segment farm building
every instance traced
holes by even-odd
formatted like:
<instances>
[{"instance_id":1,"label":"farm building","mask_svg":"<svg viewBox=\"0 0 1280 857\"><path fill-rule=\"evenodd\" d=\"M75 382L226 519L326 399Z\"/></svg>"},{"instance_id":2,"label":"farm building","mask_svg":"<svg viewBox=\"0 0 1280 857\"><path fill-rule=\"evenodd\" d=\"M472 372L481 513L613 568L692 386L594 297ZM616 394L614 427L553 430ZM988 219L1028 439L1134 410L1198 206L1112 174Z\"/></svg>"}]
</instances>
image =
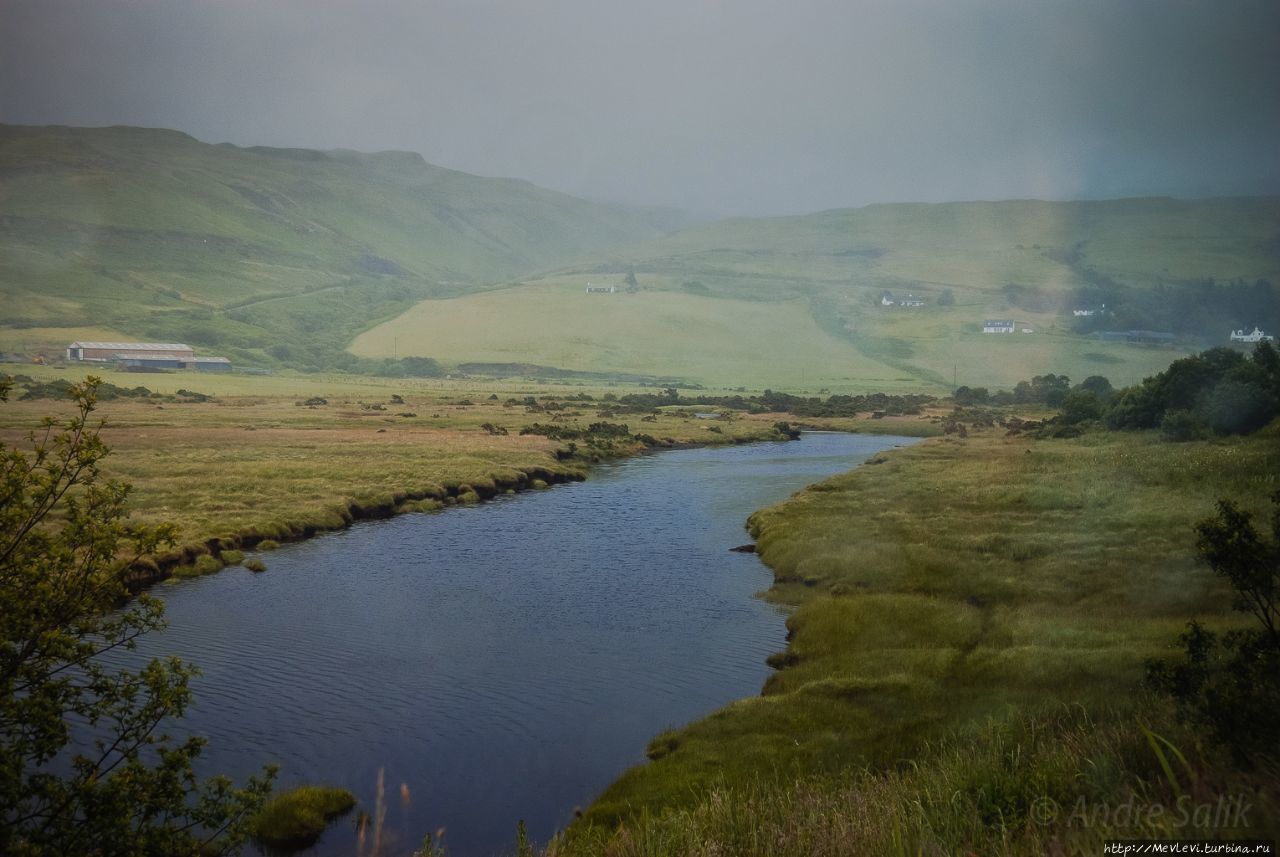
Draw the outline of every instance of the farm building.
<instances>
[{"instance_id":1,"label":"farm building","mask_svg":"<svg viewBox=\"0 0 1280 857\"><path fill-rule=\"evenodd\" d=\"M181 369L185 367L186 361L166 354L142 352L135 353L121 352L113 355L111 359L119 368L131 371L144 371L166 369Z\"/></svg>"},{"instance_id":2,"label":"farm building","mask_svg":"<svg viewBox=\"0 0 1280 857\"><path fill-rule=\"evenodd\" d=\"M145 355L150 358L167 358L182 361L194 359L194 350L185 344L167 343L137 343L82 341L72 342L66 349L67 360L80 361L112 361L120 354L137 355Z\"/></svg>"},{"instance_id":3,"label":"farm building","mask_svg":"<svg viewBox=\"0 0 1280 857\"><path fill-rule=\"evenodd\" d=\"M1255 326L1254 330L1250 333L1246 333L1243 329L1232 331L1230 335L1230 341L1235 342L1250 343L1267 342L1274 341L1274 336L1266 334L1259 328Z\"/></svg>"},{"instance_id":4,"label":"farm building","mask_svg":"<svg viewBox=\"0 0 1280 857\"><path fill-rule=\"evenodd\" d=\"M232 364L228 358L220 357L199 357L187 362L187 368L194 369L199 371L228 372L232 370Z\"/></svg>"},{"instance_id":5,"label":"farm building","mask_svg":"<svg viewBox=\"0 0 1280 857\"><path fill-rule=\"evenodd\" d=\"M983 333L1006 333L1010 334L1014 333L1016 329L1014 320L985 320L983 326Z\"/></svg>"},{"instance_id":6,"label":"farm building","mask_svg":"<svg viewBox=\"0 0 1280 857\"><path fill-rule=\"evenodd\" d=\"M594 286L588 285L586 288L586 293L595 293L612 294L616 292L616 288L612 286Z\"/></svg>"}]
</instances>

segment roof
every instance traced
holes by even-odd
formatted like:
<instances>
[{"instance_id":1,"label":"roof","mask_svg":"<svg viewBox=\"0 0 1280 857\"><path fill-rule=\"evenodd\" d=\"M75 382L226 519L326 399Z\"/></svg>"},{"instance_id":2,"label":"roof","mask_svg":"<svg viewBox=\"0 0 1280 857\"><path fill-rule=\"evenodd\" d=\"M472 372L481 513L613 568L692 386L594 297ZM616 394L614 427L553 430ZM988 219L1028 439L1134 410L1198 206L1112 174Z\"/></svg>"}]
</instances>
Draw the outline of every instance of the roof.
<instances>
[{"instance_id":1,"label":"roof","mask_svg":"<svg viewBox=\"0 0 1280 857\"><path fill-rule=\"evenodd\" d=\"M984 320L984 326L1014 326L1015 322L1012 320Z\"/></svg>"},{"instance_id":2,"label":"roof","mask_svg":"<svg viewBox=\"0 0 1280 857\"><path fill-rule=\"evenodd\" d=\"M113 358L119 360L182 360L172 355L152 353L136 353L120 352L113 355Z\"/></svg>"},{"instance_id":3,"label":"roof","mask_svg":"<svg viewBox=\"0 0 1280 857\"><path fill-rule=\"evenodd\" d=\"M87 341L75 341L68 347L74 347L94 349L114 349L123 352L164 351L192 351L193 349L188 345L176 343L134 343Z\"/></svg>"},{"instance_id":4,"label":"roof","mask_svg":"<svg viewBox=\"0 0 1280 857\"><path fill-rule=\"evenodd\" d=\"M224 363L228 364L231 362L229 358L221 357L196 357L187 362L202 363Z\"/></svg>"}]
</instances>

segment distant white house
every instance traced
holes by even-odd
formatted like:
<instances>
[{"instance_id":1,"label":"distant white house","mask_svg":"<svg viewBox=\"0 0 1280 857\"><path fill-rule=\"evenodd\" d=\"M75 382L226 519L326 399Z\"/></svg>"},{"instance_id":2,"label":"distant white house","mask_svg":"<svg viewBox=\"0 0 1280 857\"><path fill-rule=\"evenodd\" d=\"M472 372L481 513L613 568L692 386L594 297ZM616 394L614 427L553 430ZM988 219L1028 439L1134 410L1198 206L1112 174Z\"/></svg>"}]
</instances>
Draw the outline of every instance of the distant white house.
<instances>
[{"instance_id":1,"label":"distant white house","mask_svg":"<svg viewBox=\"0 0 1280 857\"><path fill-rule=\"evenodd\" d=\"M983 327L983 333L1004 334L1013 334L1016 330L1016 326L1014 320L985 320Z\"/></svg>"},{"instance_id":2,"label":"distant white house","mask_svg":"<svg viewBox=\"0 0 1280 857\"><path fill-rule=\"evenodd\" d=\"M909 294L907 297L899 302L899 307L916 307L925 306L925 301Z\"/></svg>"},{"instance_id":3,"label":"distant white house","mask_svg":"<svg viewBox=\"0 0 1280 857\"><path fill-rule=\"evenodd\" d=\"M886 292L882 294L881 303L882 306L892 306L896 303L893 297L890 293Z\"/></svg>"},{"instance_id":4,"label":"distant white house","mask_svg":"<svg viewBox=\"0 0 1280 857\"><path fill-rule=\"evenodd\" d=\"M613 286L592 286L589 282L586 288L586 293L596 293L611 294L616 293L617 289Z\"/></svg>"},{"instance_id":5,"label":"distant white house","mask_svg":"<svg viewBox=\"0 0 1280 857\"><path fill-rule=\"evenodd\" d=\"M1091 309L1073 309L1073 316L1078 317L1090 317L1096 314L1096 311Z\"/></svg>"},{"instance_id":6,"label":"distant white house","mask_svg":"<svg viewBox=\"0 0 1280 857\"><path fill-rule=\"evenodd\" d=\"M1247 333L1243 330L1232 331L1230 335L1230 341L1234 342L1251 343L1256 343L1264 341L1274 341L1275 336L1266 334L1259 328L1255 326L1254 330L1250 333Z\"/></svg>"}]
</instances>

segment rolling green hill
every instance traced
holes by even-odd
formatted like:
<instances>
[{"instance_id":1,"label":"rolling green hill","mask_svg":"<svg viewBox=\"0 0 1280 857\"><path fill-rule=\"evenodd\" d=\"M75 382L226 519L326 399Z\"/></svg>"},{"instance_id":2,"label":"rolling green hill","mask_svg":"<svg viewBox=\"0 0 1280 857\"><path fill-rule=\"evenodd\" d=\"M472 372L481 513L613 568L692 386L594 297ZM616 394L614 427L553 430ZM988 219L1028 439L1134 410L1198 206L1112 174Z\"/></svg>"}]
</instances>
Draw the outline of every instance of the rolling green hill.
<instances>
[{"instance_id":1,"label":"rolling green hill","mask_svg":"<svg viewBox=\"0 0 1280 857\"><path fill-rule=\"evenodd\" d=\"M0 320L0 351L42 342L62 343L77 330L116 331L121 337L183 340L250 361L275 359L304 364L340 354L342 345L372 321L394 315L425 296L454 294L599 254L621 244L656 237L688 222L674 212L586 202L515 180L478 177L433 166L416 154L252 148L205 144L176 131L120 127L94 129L0 126L0 294L6 305Z\"/></svg>"},{"instance_id":2,"label":"rolling green hill","mask_svg":"<svg viewBox=\"0 0 1280 857\"><path fill-rule=\"evenodd\" d=\"M693 226L678 213L582 201L516 180L481 178L430 165L417 155L209 145L173 130L0 127L0 351L55 351L74 338L183 341L236 362L399 372L405 356L430 357L444 364L519 364L622 377L645 376L707 385L850 391L1005 385L1048 371L1129 383L1165 366L1174 356L1223 342L1232 328L1280 329L1280 198L1071 202L1025 201L879 205L783 218L733 219ZM1173 341L1157 349L1097 339L1095 332L1132 329L1172 333ZM983 334L986 318L1013 320L1015 335ZM586 283L617 286L618 294L586 294ZM1098 309L1093 317L1075 317L1074 309Z\"/></svg>"},{"instance_id":3,"label":"rolling green hill","mask_svg":"<svg viewBox=\"0 0 1280 857\"><path fill-rule=\"evenodd\" d=\"M1231 330L1259 325L1271 333L1280 327L1280 198L1200 200L1138 199L1095 202L1027 201L882 205L782 218L724 220L615 252L609 259L526 280L500 300L496 294L426 301L409 313L354 340L353 353L374 356L419 352L445 360L511 362L511 342L541 359L566 368L642 372L678 364L689 382L842 390L895 387L940 390L959 384L1008 387L1035 374L1065 373L1078 380L1097 373L1128 384L1162 368L1178 355L1226 342ZM1173 334L1173 341L1159 348L1098 339L1096 332L1135 329ZM743 347L732 367L723 361L725 328L740 332ZM987 318L1012 319L1018 332L1007 336L981 332ZM620 295L587 295L585 283L617 286ZM751 326L753 313L773 318L768 330ZM640 292L625 293L626 273L633 273ZM698 309L673 325L672 314L696 305ZM599 320L606 307L626 324ZM1092 317L1076 317L1075 309L1096 310ZM805 361L799 354L823 355L824 360ZM923 305L901 306L910 297Z\"/></svg>"}]
</instances>

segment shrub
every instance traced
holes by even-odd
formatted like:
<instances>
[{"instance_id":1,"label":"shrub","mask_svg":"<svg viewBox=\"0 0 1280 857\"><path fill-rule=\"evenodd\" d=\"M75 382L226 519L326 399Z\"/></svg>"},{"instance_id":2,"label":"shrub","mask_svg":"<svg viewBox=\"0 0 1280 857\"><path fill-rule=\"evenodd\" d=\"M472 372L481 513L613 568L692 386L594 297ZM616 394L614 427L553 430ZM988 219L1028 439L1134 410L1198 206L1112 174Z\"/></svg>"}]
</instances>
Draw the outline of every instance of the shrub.
<instances>
[{"instance_id":1,"label":"shrub","mask_svg":"<svg viewBox=\"0 0 1280 857\"><path fill-rule=\"evenodd\" d=\"M1280 661L1280 507L1280 490L1271 495L1276 508L1271 523L1272 537L1268 542L1253 526L1250 515L1225 499L1218 502L1218 516L1198 523L1197 550L1216 575L1226 578L1235 593L1235 609L1251 614L1258 624L1218 636L1192 620L1180 638L1185 654L1179 662L1147 661L1147 683L1174 698L1182 718L1207 729L1212 737L1230 750L1243 763L1263 754L1274 754L1280 743Z\"/></svg>"},{"instance_id":2,"label":"shrub","mask_svg":"<svg viewBox=\"0 0 1280 857\"><path fill-rule=\"evenodd\" d=\"M1199 439L1206 433L1204 427L1190 410L1172 410L1165 412L1160 424L1161 430L1166 439L1177 442L1184 442Z\"/></svg>"}]
</instances>

